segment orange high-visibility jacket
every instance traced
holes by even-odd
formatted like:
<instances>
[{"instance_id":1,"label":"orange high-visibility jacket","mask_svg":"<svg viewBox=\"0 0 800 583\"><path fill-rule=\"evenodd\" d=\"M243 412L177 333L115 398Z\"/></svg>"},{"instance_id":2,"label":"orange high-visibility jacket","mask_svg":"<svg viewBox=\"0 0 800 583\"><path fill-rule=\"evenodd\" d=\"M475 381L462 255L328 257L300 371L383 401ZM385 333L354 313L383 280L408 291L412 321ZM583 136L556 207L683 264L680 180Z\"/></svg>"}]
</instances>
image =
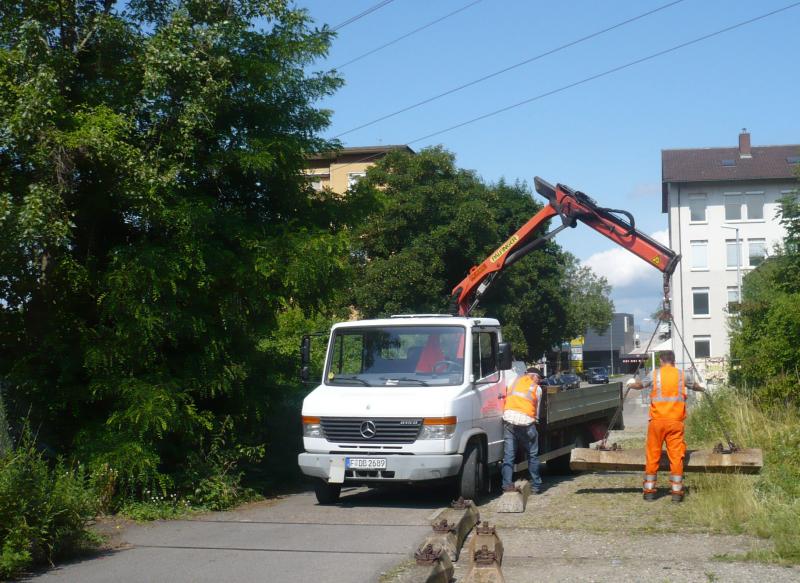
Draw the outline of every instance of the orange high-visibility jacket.
<instances>
[{"instance_id":1,"label":"orange high-visibility jacket","mask_svg":"<svg viewBox=\"0 0 800 583\"><path fill-rule=\"evenodd\" d=\"M672 366L663 366L653 372L651 395L650 419L659 419L684 420L686 416L686 410L687 390L684 371Z\"/></svg>"},{"instance_id":2,"label":"orange high-visibility jacket","mask_svg":"<svg viewBox=\"0 0 800 583\"><path fill-rule=\"evenodd\" d=\"M524 414L534 419L537 417L538 405L538 385L533 382L532 378L528 375L524 375L517 378L511 387L511 392L507 396L504 410L513 410Z\"/></svg>"}]
</instances>

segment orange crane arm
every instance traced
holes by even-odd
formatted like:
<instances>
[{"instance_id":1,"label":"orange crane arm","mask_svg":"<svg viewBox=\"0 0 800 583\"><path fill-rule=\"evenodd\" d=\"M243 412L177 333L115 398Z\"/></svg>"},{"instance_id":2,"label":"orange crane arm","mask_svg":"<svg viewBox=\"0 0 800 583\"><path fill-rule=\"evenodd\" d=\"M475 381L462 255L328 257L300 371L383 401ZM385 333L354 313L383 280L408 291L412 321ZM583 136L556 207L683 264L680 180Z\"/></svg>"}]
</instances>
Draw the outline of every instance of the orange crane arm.
<instances>
[{"instance_id":1,"label":"orange crane arm","mask_svg":"<svg viewBox=\"0 0 800 583\"><path fill-rule=\"evenodd\" d=\"M458 315L468 316L478 303L481 296L492 282L505 268L510 266L567 227L574 227L580 221L646 261L664 274L665 311L668 311L669 279L680 259L680 255L636 229L633 216L626 211L599 207L595 201L585 194L562 184L552 185L538 177L534 177L535 189L549 201L544 207L479 265L472 267L467 276L452 290L452 299ZM557 216L561 218L562 224L550 232L534 238L535 231L548 220Z\"/></svg>"}]
</instances>

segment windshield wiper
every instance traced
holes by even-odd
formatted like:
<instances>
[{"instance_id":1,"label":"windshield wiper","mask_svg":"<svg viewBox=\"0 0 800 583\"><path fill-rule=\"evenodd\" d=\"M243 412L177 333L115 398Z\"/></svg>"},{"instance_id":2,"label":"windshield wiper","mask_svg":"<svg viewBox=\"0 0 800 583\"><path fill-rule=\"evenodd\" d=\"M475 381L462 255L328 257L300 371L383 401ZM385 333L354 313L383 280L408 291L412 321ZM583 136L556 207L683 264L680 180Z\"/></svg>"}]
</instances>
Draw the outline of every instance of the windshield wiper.
<instances>
[{"instance_id":1,"label":"windshield wiper","mask_svg":"<svg viewBox=\"0 0 800 583\"><path fill-rule=\"evenodd\" d=\"M373 386L365 380L353 375L347 376L337 376L330 380L331 384L341 380L348 381L355 381L360 383L366 386Z\"/></svg>"},{"instance_id":2,"label":"windshield wiper","mask_svg":"<svg viewBox=\"0 0 800 583\"><path fill-rule=\"evenodd\" d=\"M423 386L430 386L428 382L420 379L404 377L398 378L387 378L381 377L381 380L389 381L406 382L413 382L418 383Z\"/></svg>"}]
</instances>

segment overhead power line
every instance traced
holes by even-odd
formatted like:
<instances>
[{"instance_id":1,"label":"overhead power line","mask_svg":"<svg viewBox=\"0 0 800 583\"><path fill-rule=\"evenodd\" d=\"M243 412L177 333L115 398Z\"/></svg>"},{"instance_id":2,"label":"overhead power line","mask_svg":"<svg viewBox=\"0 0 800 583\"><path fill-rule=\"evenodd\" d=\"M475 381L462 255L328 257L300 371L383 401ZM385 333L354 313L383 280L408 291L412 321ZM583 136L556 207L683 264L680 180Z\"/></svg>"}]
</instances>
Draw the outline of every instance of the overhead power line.
<instances>
[{"instance_id":1,"label":"overhead power line","mask_svg":"<svg viewBox=\"0 0 800 583\"><path fill-rule=\"evenodd\" d=\"M698 43L753 23L796 7L800 6L800 2L795 2L780 8L760 15L682 43L596 74L518 102L437 131L425 135L410 141L406 144L415 143L453 130L499 114L543 98L612 74L620 71Z\"/></svg>"},{"instance_id":2,"label":"overhead power line","mask_svg":"<svg viewBox=\"0 0 800 583\"><path fill-rule=\"evenodd\" d=\"M406 112L490 79L507 72L586 41L661 11L680 3L686 0L674 0L661 6L574 40L509 66L503 68L415 103L379 117L334 136L338 138Z\"/></svg>"},{"instance_id":3,"label":"overhead power line","mask_svg":"<svg viewBox=\"0 0 800 583\"><path fill-rule=\"evenodd\" d=\"M371 7L358 14L353 16L337 25L332 27L331 31L335 32L348 25L356 21L381 8L392 2L394 0L384 0L379 2Z\"/></svg>"},{"instance_id":4,"label":"overhead power line","mask_svg":"<svg viewBox=\"0 0 800 583\"><path fill-rule=\"evenodd\" d=\"M443 16L417 28L373 49L372 49L333 68L339 70L377 52L394 44L411 36L461 12L479 3L484 0L475 0Z\"/></svg>"},{"instance_id":5,"label":"overhead power line","mask_svg":"<svg viewBox=\"0 0 800 583\"><path fill-rule=\"evenodd\" d=\"M626 63L557 88L504 107L492 111L459 123L405 142L407 144L413 144L451 131L544 98L610 75L629 68L712 38L800 6L800 2L795 2L782 7L760 15L739 22L715 31ZM343 168L352 164L365 162L383 155L383 153L377 153L349 163L339 168Z\"/></svg>"}]
</instances>

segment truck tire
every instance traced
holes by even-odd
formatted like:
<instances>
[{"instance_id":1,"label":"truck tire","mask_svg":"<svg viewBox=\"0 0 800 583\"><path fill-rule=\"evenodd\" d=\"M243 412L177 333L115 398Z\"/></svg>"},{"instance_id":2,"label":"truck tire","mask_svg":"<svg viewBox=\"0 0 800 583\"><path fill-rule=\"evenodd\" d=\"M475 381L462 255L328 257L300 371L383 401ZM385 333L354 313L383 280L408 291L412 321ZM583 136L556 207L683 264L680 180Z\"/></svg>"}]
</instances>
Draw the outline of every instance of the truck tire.
<instances>
[{"instance_id":1,"label":"truck tire","mask_svg":"<svg viewBox=\"0 0 800 583\"><path fill-rule=\"evenodd\" d=\"M331 484L321 479L315 481L314 489L317 500L319 504L324 505L335 504L339 500L341 489L341 484Z\"/></svg>"},{"instance_id":2,"label":"truck tire","mask_svg":"<svg viewBox=\"0 0 800 583\"><path fill-rule=\"evenodd\" d=\"M458 477L458 495L466 499L470 499L476 501L485 494L488 484L488 474L485 459L484 461L483 449L479 443L473 440L467 446L464 454L462 467Z\"/></svg>"}]
</instances>

